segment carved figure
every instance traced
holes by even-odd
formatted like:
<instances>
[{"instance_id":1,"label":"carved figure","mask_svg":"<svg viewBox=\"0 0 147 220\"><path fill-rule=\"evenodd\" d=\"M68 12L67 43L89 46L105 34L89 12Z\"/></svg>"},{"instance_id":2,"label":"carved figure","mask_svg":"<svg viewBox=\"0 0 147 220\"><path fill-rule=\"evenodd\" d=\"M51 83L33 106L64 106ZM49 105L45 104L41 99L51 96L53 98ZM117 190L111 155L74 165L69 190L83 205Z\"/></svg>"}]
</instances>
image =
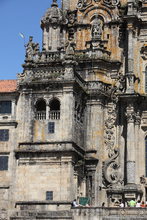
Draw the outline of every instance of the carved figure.
<instances>
[{"instance_id":1,"label":"carved figure","mask_svg":"<svg viewBox=\"0 0 147 220\"><path fill-rule=\"evenodd\" d=\"M28 44L26 46L26 56L27 60L32 60L35 55L39 52L39 45L40 44L36 43L33 42L33 38L34 37L30 36Z\"/></svg>"},{"instance_id":2,"label":"carved figure","mask_svg":"<svg viewBox=\"0 0 147 220\"><path fill-rule=\"evenodd\" d=\"M92 26L92 31L91 29L92 34L92 38L96 38L101 39L102 33L102 25L101 20L96 17L96 18L93 23Z\"/></svg>"}]
</instances>

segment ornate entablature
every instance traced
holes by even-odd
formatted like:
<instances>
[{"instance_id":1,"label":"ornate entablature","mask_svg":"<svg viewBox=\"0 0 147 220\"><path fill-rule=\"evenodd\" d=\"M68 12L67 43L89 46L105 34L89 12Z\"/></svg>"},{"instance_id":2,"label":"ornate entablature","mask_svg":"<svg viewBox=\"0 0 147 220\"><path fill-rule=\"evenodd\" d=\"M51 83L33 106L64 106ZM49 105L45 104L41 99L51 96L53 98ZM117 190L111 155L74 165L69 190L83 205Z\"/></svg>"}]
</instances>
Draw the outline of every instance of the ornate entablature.
<instances>
[{"instance_id":1,"label":"ornate entablature","mask_svg":"<svg viewBox=\"0 0 147 220\"><path fill-rule=\"evenodd\" d=\"M91 81L93 82L88 82L86 86L87 86L87 90L89 94L99 94L107 96L110 96L112 90L112 86L108 84L102 83L104 82L96 81Z\"/></svg>"}]
</instances>

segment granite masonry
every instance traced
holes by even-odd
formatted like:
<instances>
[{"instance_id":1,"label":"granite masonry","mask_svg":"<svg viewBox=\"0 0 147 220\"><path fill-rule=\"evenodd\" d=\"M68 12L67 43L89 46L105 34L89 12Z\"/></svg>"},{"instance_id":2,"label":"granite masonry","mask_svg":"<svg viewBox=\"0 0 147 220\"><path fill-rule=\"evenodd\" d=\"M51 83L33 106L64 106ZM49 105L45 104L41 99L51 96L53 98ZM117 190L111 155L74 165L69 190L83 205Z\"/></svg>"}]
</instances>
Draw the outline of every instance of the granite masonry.
<instances>
[{"instance_id":1,"label":"granite masonry","mask_svg":"<svg viewBox=\"0 0 147 220\"><path fill-rule=\"evenodd\" d=\"M22 73L18 74L17 80L10 80L0 81L0 220L12 219L19 219L63 219L84 220L147 219L147 210L139 208L118 208L120 201L124 201L125 207L130 199L147 201L147 195L147 0L62 0L62 5L59 9L57 1L53 0L50 7L42 18L40 23L43 34L42 46L34 42L32 35L25 46L26 52ZM71 202L75 197L78 201L81 197L88 198L90 207L80 207L71 209ZM106 207L101 207L104 201Z\"/></svg>"}]
</instances>

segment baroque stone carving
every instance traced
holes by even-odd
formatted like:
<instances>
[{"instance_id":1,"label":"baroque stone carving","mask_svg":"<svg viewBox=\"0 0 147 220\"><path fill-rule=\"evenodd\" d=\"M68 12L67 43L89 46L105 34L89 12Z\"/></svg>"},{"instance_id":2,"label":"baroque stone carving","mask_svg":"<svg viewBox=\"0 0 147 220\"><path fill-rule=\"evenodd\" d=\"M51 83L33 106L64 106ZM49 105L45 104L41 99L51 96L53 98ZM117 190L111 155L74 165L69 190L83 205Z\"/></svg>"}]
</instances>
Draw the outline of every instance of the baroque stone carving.
<instances>
[{"instance_id":1,"label":"baroque stone carving","mask_svg":"<svg viewBox=\"0 0 147 220\"><path fill-rule=\"evenodd\" d=\"M130 123L134 123L135 119L135 114L133 106L129 105L126 110L126 114L127 122Z\"/></svg>"},{"instance_id":2,"label":"baroque stone carving","mask_svg":"<svg viewBox=\"0 0 147 220\"><path fill-rule=\"evenodd\" d=\"M83 10L84 10L88 7L91 7L89 6L96 4L94 3L98 3L101 1L99 0L78 0L77 7L78 9Z\"/></svg>"},{"instance_id":3,"label":"baroque stone carving","mask_svg":"<svg viewBox=\"0 0 147 220\"><path fill-rule=\"evenodd\" d=\"M108 152L108 156L111 157L112 153L113 155L115 141L114 132L116 117L116 111L115 107L116 108L115 104L112 104L108 106L108 116L105 122L105 142Z\"/></svg>"},{"instance_id":4,"label":"baroque stone carving","mask_svg":"<svg viewBox=\"0 0 147 220\"><path fill-rule=\"evenodd\" d=\"M63 16L62 12L60 8L58 8L57 0L53 0L53 4L52 2L51 8L48 9L45 15L42 19L41 22L41 26L43 26L50 23L51 24L55 25L55 24L57 25L63 22Z\"/></svg>"},{"instance_id":5,"label":"baroque stone carving","mask_svg":"<svg viewBox=\"0 0 147 220\"><path fill-rule=\"evenodd\" d=\"M111 187L112 187L112 185L122 181L121 179L121 175L119 170L120 166L118 162L115 160L117 159L119 155L119 151L118 149L114 149L113 152L113 154L111 154L110 158L104 162L103 167L103 181L104 185Z\"/></svg>"},{"instance_id":6,"label":"baroque stone carving","mask_svg":"<svg viewBox=\"0 0 147 220\"><path fill-rule=\"evenodd\" d=\"M51 80L55 79L57 80L61 80L63 79L65 70L61 68L60 69L58 68L53 68L55 69L45 70L42 69L38 70L33 70L35 71L29 70L25 70L24 73L20 74L18 74L18 83L29 82L37 80Z\"/></svg>"},{"instance_id":7,"label":"baroque stone carving","mask_svg":"<svg viewBox=\"0 0 147 220\"><path fill-rule=\"evenodd\" d=\"M116 115L117 110L116 109L116 104L113 102L108 105L107 115L108 115L106 120L105 121L105 137L104 135L105 140L105 144L108 151L108 159L104 162L103 167L103 184L108 187L113 187L113 185L117 183L117 185L122 183L122 178L120 172L120 166L118 162L119 156L119 149L116 149L115 144L115 125L117 114Z\"/></svg>"},{"instance_id":8,"label":"baroque stone carving","mask_svg":"<svg viewBox=\"0 0 147 220\"><path fill-rule=\"evenodd\" d=\"M102 21L97 17L96 17L93 22L92 25L92 31L91 29L92 38L97 39L101 39L102 33Z\"/></svg>"},{"instance_id":9,"label":"baroque stone carving","mask_svg":"<svg viewBox=\"0 0 147 220\"><path fill-rule=\"evenodd\" d=\"M141 55L141 57L145 60L147 60L147 44L144 44L141 49L140 51Z\"/></svg>"},{"instance_id":10,"label":"baroque stone carving","mask_svg":"<svg viewBox=\"0 0 147 220\"><path fill-rule=\"evenodd\" d=\"M28 44L24 47L26 47L26 61L29 61L35 59L35 55L37 55L39 51L39 44L38 43L34 43L33 41L33 37L31 36L30 36Z\"/></svg>"},{"instance_id":11,"label":"baroque stone carving","mask_svg":"<svg viewBox=\"0 0 147 220\"><path fill-rule=\"evenodd\" d=\"M142 184L146 184L146 179L144 175L143 174L140 178L140 183Z\"/></svg>"}]
</instances>

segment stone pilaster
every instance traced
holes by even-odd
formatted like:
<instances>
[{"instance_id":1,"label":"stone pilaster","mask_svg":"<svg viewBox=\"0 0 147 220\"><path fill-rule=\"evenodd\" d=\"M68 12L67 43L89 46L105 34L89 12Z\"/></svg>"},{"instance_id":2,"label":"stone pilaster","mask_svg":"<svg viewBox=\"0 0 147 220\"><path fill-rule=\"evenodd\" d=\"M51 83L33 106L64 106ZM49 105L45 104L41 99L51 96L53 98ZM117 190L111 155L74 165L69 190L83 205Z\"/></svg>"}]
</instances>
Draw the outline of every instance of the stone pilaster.
<instances>
[{"instance_id":1,"label":"stone pilaster","mask_svg":"<svg viewBox=\"0 0 147 220\"><path fill-rule=\"evenodd\" d=\"M135 119L134 108L131 104L130 106L128 106L126 111L127 123L127 154L127 184L134 183L135 185L135 136L134 123Z\"/></svg>"}]
</instances>

